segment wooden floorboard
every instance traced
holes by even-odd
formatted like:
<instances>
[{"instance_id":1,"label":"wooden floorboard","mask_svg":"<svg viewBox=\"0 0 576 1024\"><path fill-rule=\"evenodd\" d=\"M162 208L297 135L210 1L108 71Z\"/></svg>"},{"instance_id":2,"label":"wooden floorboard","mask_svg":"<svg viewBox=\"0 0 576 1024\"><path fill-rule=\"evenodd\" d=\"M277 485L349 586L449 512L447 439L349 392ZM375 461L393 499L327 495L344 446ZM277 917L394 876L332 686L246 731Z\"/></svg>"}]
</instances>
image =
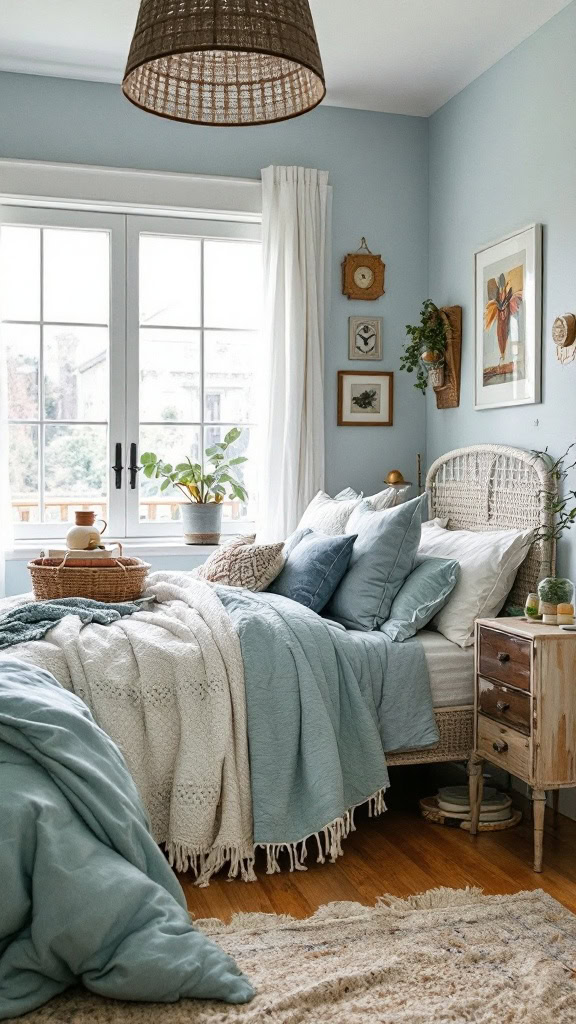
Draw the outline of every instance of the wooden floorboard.
<instances>
[{"instance_id":1,"label":"wooden floorboard","mask_svg":"<svg viewBox=\"0 0 576 1024\"><path fill-rule=\"evenodd\" d=\"M266 875L264 859L258 862L258 882L249 884L220 876L204 889L196 888L190 875L180 876L191 912L197 917L216 917L228 922L233 913L257 911L288 914L300 918L308 916L321 905L336 900L351 900L372 906L381 894L390 893L402 897L438 886L458 888L474 884L490 894L517 892L524 889L542 888L576 913L576 822L561 816L559 828L554 832L550 823L546 825L544 871L538 875L531 870L532 839L531 826L528 820L511 830L472 837L464 831L427 823L412 809L391 809L377 820L358 815L357 829L344 843L344 855L337 863L320 865L311 860L308 871Z\"/></svg>"}]
</instances>

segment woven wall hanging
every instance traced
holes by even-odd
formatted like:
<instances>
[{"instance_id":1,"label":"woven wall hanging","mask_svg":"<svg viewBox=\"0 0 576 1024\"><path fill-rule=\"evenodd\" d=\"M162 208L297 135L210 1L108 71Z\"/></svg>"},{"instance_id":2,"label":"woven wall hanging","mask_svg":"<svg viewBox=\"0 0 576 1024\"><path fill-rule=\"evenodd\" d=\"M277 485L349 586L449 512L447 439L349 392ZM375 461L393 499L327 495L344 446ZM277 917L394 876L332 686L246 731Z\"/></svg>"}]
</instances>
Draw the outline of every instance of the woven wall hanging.
<instances>
[{"instance_id":1,"label":"woven wall hanging","mask_svg":"<svg viewBox=\"0 0 576 1024\"><path fill-rule=\"evenodd\" d=\"M298 116L316 107L325 96L324 73L308 0L142 0L127 63L122 89L127 98L142 109L167 118L206 125L237 126L270 123Z\"/></svg>"}]
</instances>

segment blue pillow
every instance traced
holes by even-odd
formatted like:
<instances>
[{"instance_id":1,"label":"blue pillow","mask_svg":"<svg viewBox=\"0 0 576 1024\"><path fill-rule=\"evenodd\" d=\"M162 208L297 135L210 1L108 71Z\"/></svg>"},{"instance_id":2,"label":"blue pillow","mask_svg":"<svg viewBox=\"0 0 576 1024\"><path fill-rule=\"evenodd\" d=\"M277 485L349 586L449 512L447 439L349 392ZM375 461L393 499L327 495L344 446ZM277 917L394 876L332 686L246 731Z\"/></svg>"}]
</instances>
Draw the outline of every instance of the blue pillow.
<instances>
[{"instance_id":1,"label":"blue pillow","mask_svg":"<svg viewBox=\"0 0 576 1024\"><path fill-rule=\"evenodd\" d=\"M268 588L268 592L285 596L317 612L321 611L330 599L348 567L355 540L355 535L328 536L309 529L303 529L292 535L286 544L287 555L283 570Z\"/></svg>"},{"instance_id":2,"label":"blue pillow","mask_svg":"<svg viewBox=\"0 0 576 1024\"><path fill-rule=\"evenodd\" d=\"M401 588L392 604L389 619L381 625L380 630L394 641L403 641L413 636L428 623L447 601L460 576L460 563L456 560L434 557L424 557L418 563Z\"/></svg>"},{"instance_id":3,"label":"blue pillow","mask_svg":"<svg viewBox=\"0 0 576 1024\"><path fill-rule=\"evenodd\" d=\"M424 495L411 501L389 509L375 511L366 499L352 513L346 527L346 533L357 533L348 571L337 588L326 611L327 615L351 629L367 631L377 629L388 619L393 600L414 567L420 540L422 517L426 515L428 497Z\"/></svg>"}]
</instances>

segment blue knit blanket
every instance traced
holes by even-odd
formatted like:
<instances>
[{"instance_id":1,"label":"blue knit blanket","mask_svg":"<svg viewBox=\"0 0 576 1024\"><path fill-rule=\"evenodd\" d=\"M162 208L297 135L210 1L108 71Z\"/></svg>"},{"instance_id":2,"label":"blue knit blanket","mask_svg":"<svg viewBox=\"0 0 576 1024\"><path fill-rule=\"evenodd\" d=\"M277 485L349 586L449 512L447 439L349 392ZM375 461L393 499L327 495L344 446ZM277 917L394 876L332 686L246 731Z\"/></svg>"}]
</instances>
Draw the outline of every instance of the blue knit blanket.
<instances>
[{"instance_id":1,"label":"blue knit blanket","mask_svg":"<svg viewBox=\"0 0 576 1024\"><path fill-rule=\"evenodd\" d=\"M79 617L83 624L94 623L106 625L142 609L141 602L106 603L79 597L70 597L49 600L29 602L18 606L0 616L0 650L25 642L39 640L59 621L67 615L73 614Z\"/></svg>"}]
</instances>

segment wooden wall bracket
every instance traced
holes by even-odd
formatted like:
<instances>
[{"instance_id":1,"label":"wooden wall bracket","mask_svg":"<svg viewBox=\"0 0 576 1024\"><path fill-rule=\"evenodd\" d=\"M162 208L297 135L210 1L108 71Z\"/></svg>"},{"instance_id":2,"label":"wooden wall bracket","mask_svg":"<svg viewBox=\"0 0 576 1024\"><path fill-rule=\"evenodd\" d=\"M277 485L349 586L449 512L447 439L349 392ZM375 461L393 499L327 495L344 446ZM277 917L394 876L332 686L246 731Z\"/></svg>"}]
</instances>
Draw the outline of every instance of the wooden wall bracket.
<instances>
[{"instance_id":1,"label":"wooden wall bracket","mask_svg":"<svg viewBox=\"0 0 576 1024\"><path fill-rule=\"evenodd\" d=\"M434 389L436 397L437 409L457 408L460 403L462 328L462 306L452 306L439 309L446 326L447 342L444 382L442 387Z\"/></svg>"}]
</instances>

